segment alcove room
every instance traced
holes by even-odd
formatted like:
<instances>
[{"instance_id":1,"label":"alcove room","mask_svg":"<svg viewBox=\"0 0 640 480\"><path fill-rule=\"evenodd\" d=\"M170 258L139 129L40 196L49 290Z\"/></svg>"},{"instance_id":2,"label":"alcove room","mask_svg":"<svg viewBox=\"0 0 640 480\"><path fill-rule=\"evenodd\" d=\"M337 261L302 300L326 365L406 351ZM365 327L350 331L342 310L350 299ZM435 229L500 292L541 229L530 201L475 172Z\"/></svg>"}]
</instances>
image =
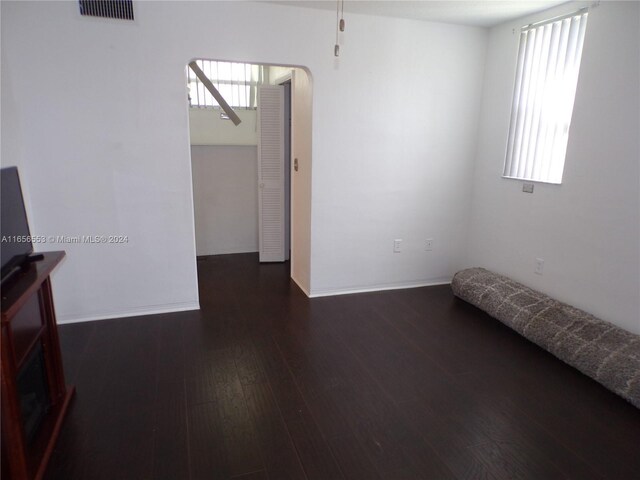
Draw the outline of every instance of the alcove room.
<instances>
[{"instance_id":1,"label":"alcove room","mask_svg":"<svg viewBox=\"0 0 640 480\"><path fill-rule=\"evenodd\" d=\"M290 1L4 0L0 3L1 45L2 478L55 480L96 479L302 479L638 479L640 458L640 1L485 0L433 1Z\"/></svg>"}]
</instances>

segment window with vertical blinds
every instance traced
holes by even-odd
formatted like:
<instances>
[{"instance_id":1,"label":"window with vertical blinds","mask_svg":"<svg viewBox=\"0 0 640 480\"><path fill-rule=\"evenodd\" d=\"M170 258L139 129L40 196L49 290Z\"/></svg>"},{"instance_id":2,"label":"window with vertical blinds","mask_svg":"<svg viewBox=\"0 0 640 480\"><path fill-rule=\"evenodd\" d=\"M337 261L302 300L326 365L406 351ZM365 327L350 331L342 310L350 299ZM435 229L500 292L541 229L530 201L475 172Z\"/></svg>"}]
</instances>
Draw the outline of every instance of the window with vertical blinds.
<instances>
[{"instance_id":1,"label":"window with vertical blinds","mask_svg":"<svg viewBox=\"0 0 640 480\"><path fill-rule=\"evenodd\" d=\"M585 9L571 14L523 27L521 31L509 133L503 177L558 184L562 182L566 150L581 58L588 13Z\"/></svg>"}]
</instances>

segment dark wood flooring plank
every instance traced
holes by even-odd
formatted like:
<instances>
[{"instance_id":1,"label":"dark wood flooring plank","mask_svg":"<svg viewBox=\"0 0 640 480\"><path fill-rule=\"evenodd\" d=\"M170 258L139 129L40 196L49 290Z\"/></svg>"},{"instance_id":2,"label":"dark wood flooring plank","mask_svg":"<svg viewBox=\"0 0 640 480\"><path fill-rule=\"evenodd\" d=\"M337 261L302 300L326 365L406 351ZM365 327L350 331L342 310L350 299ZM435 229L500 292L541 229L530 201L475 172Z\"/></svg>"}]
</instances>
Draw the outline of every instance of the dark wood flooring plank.
<instances>
[{"instance_id":1,"label":"dark wood flooring plank","mask_svg":"<svg viewBox=\"0 0 640 480\"><path fill-rule=\"evenodd\" d=\"M68 382L77 384L77 396L63 427L45 479L50 480L148 478L277 480L281 478L335 479L340 478L432 479L447 478L496 480L506 478L635 479L640 468L640 411L472 306L453 297L449 286L443 286L308 299L289 278L288 264L258 264L256 253L198 258L201 310L60 326L60 335Z\"/></svg>"},{"instance_id":2,"label":"dark wood flooring plank","mask_svg":"<svg viewBox=\"0 0 640 480\"><path fill-rule=\"evenodd\" d=\"M186 375L186 367L182 336L184 319L189 318L190 311L172 316L164 317L161 321L158 327L157 377L159 383L173 383L178 382L182 383Z\"/></svg>"},{"instance_id":3,"label":"dark wood flooring plank","mask_svg":"<svg viewBox=\"0 0 640 480\"><path fill-rule=\"evenodd\" d=\"M219 388L217 398L224 434L230 473L235 476L265 469L260 457L257 438L244 398L242 385L237 379Z\"/></svg>"},{"instance_id":4,"label":"dark wood flooring plank","mask_svg":"<svg viewBox=\"0 0 640 480\"><path fill-rule=\"evenodd\" d=\"M378 383L394 401L399 402L414 400L421 397L424 387L424 379L444 378L444 372L425 355L416 351L415 347L406 339L401 337L395 329L387 324L375 311L354 312L344 316L335 311L336 320L333 327L344 343L360 361L362 366Z\"/></svg>"},{"instance_id":5,"label":"dark wood flooring plank","mask_svg":"<svg viewBox=\"0 0 640 480\"><path fill-rule=\"evenodd\" d=\"M517 337L504 326L496 325L497 321L488 317L486 320L470 313L467 318L460 319L460 315L455 309L456 304L452 301L444 315L452 318L448 323L441 320L432 311L420 313L401 300L398 293L394 291L376 299L377 306L376 311L408 339L417 346L446 372L452 374L468 373L486 365L499 365L504 347L502 340L496 345L500 332L513 339Z\"/></svg>"},{"instance_id":6,"label":"dark wood flooring plank","mask_svg":"<svg viewBox=\"0 0 640 480\"><path fill-rule=\"evenodd\" d=\"M191 406L188 410L189 469L192 480L208 479L206 480L227 480L231 475L226 453L223 424L219 411L218 406L214 401Z\"/></svg>"},{"instance_id":7,"label":"dark wood flooring plank","mask_svg":"<svg viewBox=\"0 0 640 480\"><path fill-rule=\"evenodd\" d=\"M640 468L640 458L632 453L633 445L639 444L640 412L629 405L618 402L617 398L601 386L572 368L562 363L544 351L540 351L537 357L526 364L520 363L518 370L509 365L498 368L492 368L473 374L463 376L459 379L484 398L494 398L497 391L504 398L508 398L514 408L521 412L521 423L527 424L523 428L531 434L539 437L541 429L554 438L554 442L546 442L550 445L559 444L574 454L555 459L558 466L577 456L582 463L590 465L593 470L605 478L613 472L622 479L633 470ZM582 438L597 438L613 448L605 453L596 443L584 442ZM562 468L574 472L579 466L566 465ZM550 448L551 452L562 451L555 448ZM620 422L623 414L626 421Z\"/></svg>"},{"instance_id":8,"label":"dark wood flooring plank","mask_svg":"<svg viewBox=\"0 0 640 480\"><path fill-rule=\"evenodd\" d=\"M538 457L537 452L528 451L518 444L509 442L490 442L470 447L471 452L486 469L490 469L493 475L499 480L522 479L538 480L543 478L548 480L565 479L565 475L555 468L546 459Z\"/></svg>"},{"instance_id":9,"label":"dark wood flooring plank","mask_svg":"<svg viewBox=\"0 0 640 480\"><path fill-rule=\"evenodd\" d=\"M158 386L158 397L155 403L154 431L153 440L154 445L153 466L153 480L172 480L178 478L190 478L189 463L189 434L186 397L184 381L174 383L160 382Z\"/></svg>"},{"instance_id":10,"label":"dark wood flooring plank","mask_svg":"<svg viewBox=\"0 0 640 480\"><path fill-rule=\"evenodd\" d=\"M259 471L257 472L253 472L248 474L235 477L232 477L231 480L269 480L269 477L266 471Z\"/></svg>"},{"instance_id":11,"label":"dark wood flooring plank","mask_svg":"<svg viewBox=\"0 0 640 480\"><path fill-rule=\"evenodd\" d=\"M190 314L182 323L182 330L181 334L186 364L186 369L190 368L191 355L200 352L228 348L234 344L238 337L238 325L242 325L242 316L235 306L226 304L214 309L216 315L210 316L204 308L214 308L201 305L202 310L198 312L189 312Z\"/></svg>"},{"instance_id":12,"label":"dark wood flooring plank","mask_svg":"<svg viewBox=\"0 0 640 480\"><path fill-rule=\"evenodd\" d=\"M63 358L65 377L68 384L75 384L78 371L87 352L87 347L93 334L95 334L96 326L96 322L85 322L75 324L59 325L58 328L61 350L64 353Z\"/></svg>"},{"instance_id":13,"label":"dark wood flooring plank","mask_svg":"<svg viewBox=\"0 0 640 480\"><path fill-rule=\"evenodd\" d=\"M122 368L123 360L117 356L127 357L130 363L138 360L137 351L131 347L132 341L127 339L127 321L120 320L95 322L94 334L87 336L86 352L76 374L76 395L57 442L56 451L60 455L53 455L48 472L48 478L66 479L73 478L108 478L112 472L121 472L122 465L129 464L134 472L147 472L151 459L148 439L141 439L146 434L152 435L152 422L145 409L138 418L131 415L132 410L141 407L139 403L128 403L128 399L134 400L143 398L153 401L156 371L152 361L146 363L149 369L141 385L132 384L129 392L128 384L142 378L136 375L140 371L128 372ZM130 457L128 452L120 452L120 441L115 439L119 436L132 440L144 441L145 445L141 450L137 469L135 465L136 461ZM122 453L124 462L115 461ZM134 326L134 336L141 332ZM118 347L122 342L124 347L121 353ZM121 381L119 373L123 373Z\"/></svg>"},{"instance_id":14,"label":"dark wood flooring plank","mask_svg":"<svg viewBox=\"0 0 640 480\"><path fill-rule=\"evenodd\" d=\"M307 408L305 401L302 397L293 377L288 367L284 361L281 355L277 345L271 337L255 339L253 340L255 358L257 363L271 386L276 400L283 417L286 419Z\"/></svg>"},{"instance_id":15,"label":"dark wood flooring plank","mask_svg":"<svg viewBox=\"0 0 640 480\"><path fill-rule=\"evenodd\" d=\"M218 409L218 414L226 448L227 467L230 475L239 475L265 469L259 457L255 435L244 397L242 386L238 377L232 349L204 351L198 358L192 357L193 361L197 363L193 370L195 376L186 378L187 403L190 407L205 402L214 402Z\"/></svg>"},{"instance_id":16,"label":"dark wood flooring plank","mask_svg":"<svg viewBox=\"0 0 640 480\"><path fill-rule=\"evenodd\" d=\"M233 349L233 353L235 361L238 377L242 385L252 385L258 383L263 383L267 381L264 369L256 357L255 348L253 343L250 339L246 341L238 342Z\"/></svg>"},{"instance_id":17,"label":"dark wood flooring plank","mask_svg":"<svg viewBox=\"0 0 640 480\"><path fill-rule=\"evenodd\" d=\"M346 480L380 480L381 478L375 469L364 450L355 436L347 436L343 437L335 437L330 440L331 446L334 456L337 460Z\"/></svg>"},{"instance_id":18,"label":"dark wood flooring plank","mask_svg":"<svg viewBox=\"0 0 640 480\"><path fill-rule=\"evenodd\" d=\"M186 388L188 405L195 405L201 403L205 403L217 400L217 395L218 387L230 382L234 381L237 375L232 352L229 350L215 349L217 350L199 350L199 349L187 354L187 361L190 364L184 376Z\"/></svg>"},{"instance_id":19,"label":"dark wood flooring plank","mask_svg":"<svg viewBox=\"0 0 640 480\"><path fill-rule=\"evenodd\" d=\"M440 460L432 449L422 439L414 428L401 418L397 408L376 385L343 386L310 401L312 411L324 420L321 427L331 441L336 438L355 438L358 444L357 448L381 477L418 478L437 474L439 478L452 478L452 474Z\"/></svg>"},{"instance_id":20,"label":"dark wood flooring plank","mask_svg":"<svg viewBox=\"0 0 640 480\"><path fill-rule=\"evenodd\" d=\"M357 384L367 381L366 371L359 365L355 357L350 357L349 353L334 337L322 334L313 337L312 341L289 334L291 335L275 335L275 340L301 391L305 398L313 398L327 391L344 385Z\"/></svg>"},{"instance_id":21,"label":"dark wood flooring plank","mask_svg":"<svg viewBox=\"0 0 640 480\"><path fill-rule=\"evenodd\" d=\"M401 404L399 407L404 419L417 430L449 468L460 479L495 480L490 468L478 461L476 457L471 454L469 447L490 441L482 429L472 422L462 420L457 416L448 417L434 414L427 402L423 401L414 401Z\"/></svg>"},{"instance_id":22,"label":"dark wood flooring plank","mask_svg":"<svg viewBox=\"0 0 640 480\"><path fill-rule=\"evenodd\" d=\"M131 404L126 408L113 407L111 411L105 411L92 425L92 430L99 432L98 436L90 438L88 443L98 457L102 459L98 464L103 463L103 470L100 474L99 478L109 477L114 478L151 478L153 469L153 462L154 408L146 404Z\"/></svg>"},{"instance_id":23,"label":"dark wood flooring plank","mask_svg":"<svg viewBox=\"0 0 640 480\"><path fill-rule=\"evenodd\" d=\"M405 476L409 478L425 478L430 476L443 479L454 478L453 473L437 455L433 448L423 439L416 428L401 417L399 408L382 395L377 387L373 386L370 390L360 388L352 392L356 397L355 401L350 401L351 406L360 404L365 407L360 414L355 429L357 438L368 452L370 458L382 476Z\"/></svg>"},{"instance_id":24,"label":"dark wood flooring plank","mask_svg":"<svg viewBox=\"0 0 640 480\"><path fill-rule=\"evenodd\" d=\"M543 426L561 444L573 452L589 465L604 478L634 478L640 470L640 456L638 452L637 443L629 443L616 436L615 430L610 426L604 426L598 416L607 417L606 408L600 414L591 409L586 411L566 405L560 408L551 407L532 409L528 408L525 413L538 424ZM607 449L603 447L606 443ZM630 416L629 421L634 417Z\"/></svg>"},{"instance_id":25,"label":"dark wood flooring plank","mask_svg":"<svg viewBox=\"0 0 640 480\"><path fill-rule=\"evenodd\" d=\"M248 407L252 417L262 458L269 476L275 479L290 480L307 479L282 416L273 397L270 386L266 383L252 383L243 387Z\"/></svg>"},{"instance_id":26,"label":"dark wood flooring plank","mask_svg":"<svg viewBox=\"0 0 640 480\"><path fill-rule=\"evenodd\" d=\"M326 440L321 434L314 420L306 409L296 415L286 419L286 424L298 452L299 457L302 463L306 476L310 480L322 480L326 479L339 480L345 479L336 461Z\"/></svg>"},{"instance_id":27,"label":"dark wood flooring plank","mask_svg":"<svg viewBox=\"0 0 640 480\"><path fill-rule=\"evenodd\" d=\"M309 479L321 479L325 478L338 479L343 478L337 463L308 406L301 394L291 373L281 354L277 344L272 338L255 340L256 350L256 357L262 366L271 386L280 411L284 419L305 471L306 475Z\"/></svg>"}]
</instances>

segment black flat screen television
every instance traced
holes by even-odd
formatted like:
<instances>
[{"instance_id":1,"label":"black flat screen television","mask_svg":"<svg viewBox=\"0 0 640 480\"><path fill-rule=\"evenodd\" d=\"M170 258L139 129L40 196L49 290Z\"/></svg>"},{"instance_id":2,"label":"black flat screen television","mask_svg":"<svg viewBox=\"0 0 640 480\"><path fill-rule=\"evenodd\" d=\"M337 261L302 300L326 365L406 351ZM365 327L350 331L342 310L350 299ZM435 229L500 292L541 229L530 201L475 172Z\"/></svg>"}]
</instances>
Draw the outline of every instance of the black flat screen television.
<instances>
[{"instance_id":1,"label":"black flat screen television","mask_svg":"<svg viewBox=\"0 0 640 480\"><path fill-rule=\"evenodd\" d=\"M0 219L1 227L1 243L0 248L2 281L8 278L15 270L26 262L33 249L17 166L0 169L0 179L1 215Z\"/></svg>"}]
</instances>

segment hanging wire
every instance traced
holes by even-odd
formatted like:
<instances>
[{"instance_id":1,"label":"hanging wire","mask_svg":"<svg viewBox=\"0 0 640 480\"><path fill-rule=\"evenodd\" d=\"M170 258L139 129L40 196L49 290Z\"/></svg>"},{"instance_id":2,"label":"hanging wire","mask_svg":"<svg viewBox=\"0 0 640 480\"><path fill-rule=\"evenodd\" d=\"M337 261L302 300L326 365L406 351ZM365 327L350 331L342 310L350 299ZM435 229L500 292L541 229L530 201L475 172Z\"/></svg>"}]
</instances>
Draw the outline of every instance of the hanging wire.
<instances>
[{"instance_id":1,"label":"hanging wire","mask_svg":"<svg viewBox=\"0 0 640 480\"><path fill-rule=\"evenodd\" d=\"M334 56L338 57L340 52L339 41L339 26L340 20L339 22L340 14L340 0L337 0L336 17L336 42L334 48Z\"/></svg>"},{"instance_id":2,"label":"hanging wire","mask_svg":"<svg viewBox=\"0 0 640 480\"><path fill-rule=\"evenodd\" d=\"M342 32L344 32L345 28L344 13L344 0L340 0L341 2L341 17L339 23L339 30Z\"/></svg>"}]
</instances>

